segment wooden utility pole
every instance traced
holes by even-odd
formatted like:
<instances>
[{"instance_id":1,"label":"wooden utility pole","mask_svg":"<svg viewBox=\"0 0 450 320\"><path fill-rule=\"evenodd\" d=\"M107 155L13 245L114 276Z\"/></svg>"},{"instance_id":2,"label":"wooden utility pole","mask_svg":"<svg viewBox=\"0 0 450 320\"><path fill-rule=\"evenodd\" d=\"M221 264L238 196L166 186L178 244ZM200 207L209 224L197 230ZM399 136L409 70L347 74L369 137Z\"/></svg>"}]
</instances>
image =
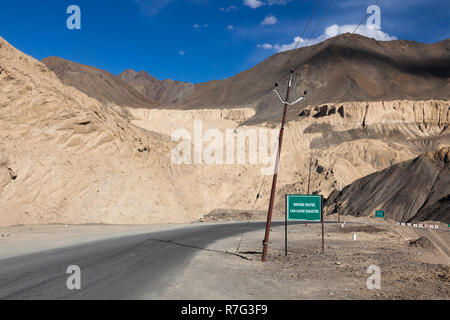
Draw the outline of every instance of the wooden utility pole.
<instances>
[{"instance_id":1,"label":"wooden utility pole","mask_svg":"<svg viewBox=\"0 0 450 320\"><path fill-rule=\"evenodd\" d=\"M273 210L276 188L280 158L284 131L284 127L286 119L287 110L291 87L292 83L292 79L294 70L292 68L291 70L287 89L282 120L280 132L279 139L278 151L275 166L275 170L273 178L270 198L268 212L266 227L265 232L265 237L263 241L263 249L261 262L266 262L267 257L268 247L270 232ZM276 88L279 84L275 84Z\"/></svg>"}]
</instances>

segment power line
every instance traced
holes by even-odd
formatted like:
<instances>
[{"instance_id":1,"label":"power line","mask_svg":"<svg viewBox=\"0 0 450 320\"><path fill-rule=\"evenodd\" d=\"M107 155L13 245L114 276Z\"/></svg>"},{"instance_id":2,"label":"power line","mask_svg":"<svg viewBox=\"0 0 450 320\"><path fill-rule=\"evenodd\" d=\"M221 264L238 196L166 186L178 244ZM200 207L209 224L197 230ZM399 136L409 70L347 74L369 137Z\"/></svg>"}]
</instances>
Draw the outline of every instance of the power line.
<instances>
[{"instance_id":1,"label":"power line","mask_svg":"<svg viewBox=\"0 0 450 320\"><path fill-rule=\"evenodd\" d=\"M281 152L281 148L283 136L284 128L286 118L287 108L289 104L289 97L290 91L292 84L292 78L294 71L292 67L289 79L285 102L284 105L284 110L280 132L278 155L277 161L276 170L273 177L272 187L267 218L266 228L265 235L263 242L263 249L261 261L266 262L269 241L270 231L271 222L272 218L274 201L276 196L276 188L278 173L278 161L280 160ZM306 45L307 48L313 38L318 29L319 25L321 24L334 1L335 0L330 0L329 5L323 13L321 18L317 24L313 32ZM322 252L324 249L324 237L323 239L324 221L322 216ZM296 49L294 49L290 57L287 61L288 66L290 66L293 56L295 53ZM278 81L275 85L276 91L283 103L283 101L277 91ZM362 20L355 30L355 32L362 23ZM298 42L302 41L302 37L298 38ZM311 170L311 158L310 161L310 166L309 173ZM309 188L309 182L308 180L308 190ZM380 1L377 0L376 4ZM299 54L301 55L304 50ZM297 42L296 46L297 48L298 44ZM286 221L286 227L287 225L287 219ZM292 141L294 139L291 137ZM295 142L293 141L293 142L295 146Z\"/></svg>"},{"instance_id":2,"label":"power line","mask_svg":"<svg viewBox=\"0 0 450 320\"><path fill-rule=\"evenodd\" d=\"M307 22L302 33L297 42L288 60L286 66L290 67L294 55L297 48L301 41L308 27L320 4L320 0L317 0L314 8L312 13ZM255 200L253 204L249 219L248 220L241 235L239 243L237 249L238 253L245 233L251 220L253 211L260 197L262 188L264 184L266 176L264 175L262 182ZM303 48L307 48L317 31L319 27L323 21L330 8L334 2L334 0L330 0L330 1L325 11L323 12L321 17L307 43ZM355 33L369 14L366 13L358 25L352 33ZM292 136L288 133L290 136L296 150L297 154L299 154L299 152ZM270 160L271 160L275 150L275 147L272 152ZM374 5L378 4L380 0L377 0ZM304 52L300 52L300 56ZM275 82L279 82L282 78Z\"/></svg>"},{"instance_id":3,"label":"power line","mask_svg":"<svg viewBox=\"0 0 450 320\"><path fill-rule=\"evenodd\" d=\"M255 206L261 195L262 188L266 179L266 175L264 173L263 178L263 179L258 191L256 198L253 204L252 208L250 212L250 215L241 235L239 243L237 247L237 251L239 254L239 250L245 233L246 232L252 217ZM270 158L269 163L272 163L272 159L275 152L276 148L278 145L276 142L272 150ZM279 137L279 135L278 134L277 141Z\"/></svg>"},{"instance_id":4,"label":"power line","mask_svg":"<svg viewBox=\"0 0 450 320\"><path fill-rule=\"evenodd\" d=\"M302 47L303 49L308 47L310 43L318 29L319 26L322 22L326 14L329 10L334 1L335 0L330 0L328 7L322 15L321 19L316 26L306 45ZM306 29L306 27L298 40L296 44L295 48L294 48L287 65L291 68L291 62L296 50L297 49L299 44L303 38L303 34L305 33ZM364 21L369 15L369 13L365 13L365 14L357 26L353 31L352 34L353 34L357 31ZM320 3L320 0L316 3L316 7L314 9L313 13L308 21L307 26L308 26L317 8ZM376 2L372 5L378 5L379 1L381 0L376 0ZM278 83L282 78L277 81ZM302 54L303 52L299 53Z\"/></svg>"},{"instance_id":5,"label":"power line","mask_svg":"<svg viewBox=\"0 0 450 320\"><path fill-rule=\"evenodd\" d=\"M303 36L306 31L307 27L310 23L312 18L317 10L319 5L320 5L320 0L318 0L312 14L309 19L307 24L302 34L299 38L294 49L293 49L289 58L286 64L286 66L290 69L292 69L291 63L299 44L303 40ZM300 48L302 48L303 49L307 47L313 38L317 31L319 26L323 21L326 15L334 1L335 0L330 0L330 1L326 9L322 14L321 18L320 19L308 40L306 46ZM285 77L283 76L275 82L279 82ZM303 51L300 51L300 57L303 53Z\"/></svg>"},{"instance_id":6,"label":"power line","mask_svg":"<svg viewBox=\"0 0 450 320\"><path fill-rule=\"evenodd\" d=\"M369 13L366 13L358 25L352 33L353 35L361 25L366 18L368 17ZM380 0L377 0L374 5L377 5L378 4Z\"/></svg>"},{"instance_id":7,"label":"power line","mask_svg":"<svg viewBox=\"0 0 450 320\"><path fill-rule=\"evenodd\" d=\"M296 45L294 49L294 50L297 49L298 46L309 25L317 9L320 4L320 0L318 0L316 3L316 4L315 8L314 8L312 13L301 35L300 34L300 39L298 40Z\"/></svg>"},{"instance_id":8,"label":"power line","mask_svg":"<svg viewBox=\"0 0 450 320\"><path fill-rule=\"evenodd\" d=\"M237 249L238 253L245 233L251 220L254 209L258 200L259 200L264 183L266 179L266 175L264 175L264 176L255 200L252 207L249 218L246 225L245 224L244 229L241 235L239 243ZM300 43L300 39L302 39L308 28L320 4L320 0L317 0L314 8L312 13L309 18L298 41L294 50L295 51ZM273 156L274 155L277 145L276 143L271 153L270 162L271 164ZM289 66L290 60L291 59L289 59L287 64L285 65Z\"/></svg>"},{"instance_id":9,"label":"power line","mask_svg":"<svg viewBox=\"0 0 450 320\"><path fill-rule=\"evenodd\" d=\"M319 26L323 21L326 15L334 1L335 0L330 0L330 1L328 6L322 15L321 18L318 23L317 23L315 28L307 43L303 48L307 48L309 45L309 44L313 38L318 29ZM288 66L292 67L291 66L290 64L295 53L295 49L297 48L297 45L293 52L292 53L290 60L288 62ZM298 42L299 43L301 39L301 37ZM302 51L301 53L303 53Z\"/></svg>"},{"instance_id":10,"label":"power line","mask_svg":"<svg viewBox=\"0 0 450 320\"><path fill-rule=\"evenodd\" d=\"M298 48L298 46L303 38L303 37L307 30L310 23L311 23L312 19L316 12L320 4L320 0L317 0L314 9L313 7L313 11L306 24L304 29L299 38L294 49L293 49L290 57L287 62L285 66L288 67L290 66L290 61L291 61L296 49ZM279 79L275 82L279 82L283 77Z\"/></svg>"}]
</instances>

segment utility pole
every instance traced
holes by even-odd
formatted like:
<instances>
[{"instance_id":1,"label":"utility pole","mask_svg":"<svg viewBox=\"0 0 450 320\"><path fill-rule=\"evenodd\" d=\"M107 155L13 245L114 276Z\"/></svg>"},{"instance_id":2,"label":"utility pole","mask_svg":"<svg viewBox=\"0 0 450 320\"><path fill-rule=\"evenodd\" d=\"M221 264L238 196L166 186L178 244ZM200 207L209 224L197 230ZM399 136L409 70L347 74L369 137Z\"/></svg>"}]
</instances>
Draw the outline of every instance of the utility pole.
<instances>
[{"instance_id":1,"label":"utility pole","mask_svg":"<svg viewBox=\"0 0 450 320\"><path fill-rule=\"evenodd\" d=\"M308 182L307 194L310 195L310 186L311 174L312 162L312 158L310 157L309 169Z\"/></svg>"},{"instance_id":2,"label":"utility pole","mask_svg":"<svg viewBox=\"0 0 450 320\"><path fill-rule=\"evenodd\" d=\"M310 195L310 187L311 173L312 163L312 159L310 155L309 171L308 180L307 195ZM307 226L307 221L305 221L305 226Z\"/></svg>"},{"instance_id":3,"label":"utility pole","mask_svg":"<svg viewBox=\"0 0 450 320\"><path fill-rule=\"evenodd\" d=\"M284 101L281 97L278 90L278 83L276 83L274 91L278 96L281 102L284 103L284 108L280 131L278 148L274 174L273 178L270 198L267 219L266 227L265 232L265 237L263 241L263 249L261 262L266 262L267 256L271 224L272 219L274 202L275 198L278 173L283 138L285 121L286 121L287 107L296 103L306 98L305 97L301 97L292 103L289 103L290 92L292 84L292 80L294 69L291 69L289 79L286 95L286 99ZM305 93L306 96L306 90Z\"/></svg>"}]
</instances>

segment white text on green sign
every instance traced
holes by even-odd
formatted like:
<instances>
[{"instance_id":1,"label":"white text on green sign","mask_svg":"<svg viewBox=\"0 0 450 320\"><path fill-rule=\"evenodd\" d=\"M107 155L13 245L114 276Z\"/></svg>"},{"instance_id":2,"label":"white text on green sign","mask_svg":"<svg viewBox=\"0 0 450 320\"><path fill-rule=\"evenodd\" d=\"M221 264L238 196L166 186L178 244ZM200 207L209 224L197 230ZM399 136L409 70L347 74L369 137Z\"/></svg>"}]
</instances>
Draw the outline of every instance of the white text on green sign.
<instances>
[{"instance_id":1,"label":"white text on green sign","mask_svg":"<svg viewBox=\"0 0 450 320\"><path fill-rule=\"evenodd\" d=\"M287 203L287 217L289 221L321 221L322 207L322 200L321 196L301 195L287 195L286 199Z\"/></svg>"}]
</instances>

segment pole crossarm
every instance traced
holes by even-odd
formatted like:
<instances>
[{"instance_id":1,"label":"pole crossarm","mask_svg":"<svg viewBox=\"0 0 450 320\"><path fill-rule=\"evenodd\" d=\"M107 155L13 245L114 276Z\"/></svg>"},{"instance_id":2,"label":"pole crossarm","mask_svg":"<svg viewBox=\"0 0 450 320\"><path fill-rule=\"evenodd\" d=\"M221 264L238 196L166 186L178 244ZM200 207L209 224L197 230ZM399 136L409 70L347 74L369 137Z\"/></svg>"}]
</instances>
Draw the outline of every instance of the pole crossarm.
<instances>
[{"instance_id":1,"label":"pole crossarm","mask_svg":"<svg viewBox=\"0 0 450 320\"><path fill-rule=\"evenodd\" d=\"M294 105L301 101L306 99L306 96L307 92L305 91L303 96L302 96L296 100L292 102L290 102L283 100L280 93L279 92L277 85L276 84L274 91L277 95L280 100L283 104L286 104L290 106Z\"/></svg>"}]
</instances>

